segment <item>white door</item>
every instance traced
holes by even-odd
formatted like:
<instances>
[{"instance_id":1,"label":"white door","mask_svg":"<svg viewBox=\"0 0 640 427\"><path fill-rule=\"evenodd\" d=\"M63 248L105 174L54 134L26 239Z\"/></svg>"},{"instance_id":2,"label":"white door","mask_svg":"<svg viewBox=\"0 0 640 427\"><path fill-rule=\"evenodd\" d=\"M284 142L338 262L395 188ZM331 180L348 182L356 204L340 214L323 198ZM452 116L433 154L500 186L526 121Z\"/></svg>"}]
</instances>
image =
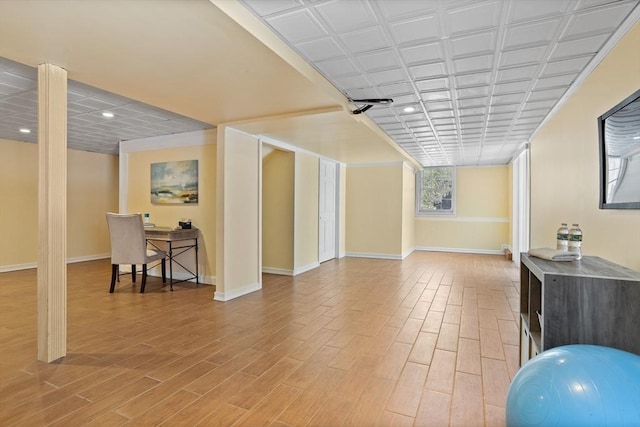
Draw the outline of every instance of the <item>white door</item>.
<instances>
[{"instance_id":1,"label":"white door","mask_svg":"<svg viewBox=\"0 0 640 427\"><path fill-rule=\"evenodd\" d=\"M336 170L337 172L336 164L320 158L319 179L319 263L336 258L336 199L337 189Z\"/></svg>"},{"instance_id":2,"label":"white door","mask_svg":"<svg viewBox=\"0 0 640 427\"><path fill-rule=\"evenodd\" d=\"M524 149L513 161L513 198L512 239L512 261L518 265L520 264L520 252L527 252L529 248L529 218L530 214L529 201L529 184L528 149Z\"/></svg>"}]
</instances>

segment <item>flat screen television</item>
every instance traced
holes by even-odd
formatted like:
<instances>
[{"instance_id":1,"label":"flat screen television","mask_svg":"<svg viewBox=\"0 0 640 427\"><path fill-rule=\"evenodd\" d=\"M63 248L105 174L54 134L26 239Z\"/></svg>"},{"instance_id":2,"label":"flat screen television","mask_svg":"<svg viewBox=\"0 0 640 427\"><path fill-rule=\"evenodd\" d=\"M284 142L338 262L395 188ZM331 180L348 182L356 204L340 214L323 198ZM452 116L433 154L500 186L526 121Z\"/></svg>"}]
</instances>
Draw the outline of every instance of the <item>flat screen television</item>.
<instances>
[{"instance_id":1,"label":"flat screen television","mask_svg":"<svg viewBox=\"0 0 640 427\"><path fill-rule=\"evenodd\" d=\"M598 118L600 161L600 209L640 209L640 90L637 91L622 101Z\"/></svg>"}]
</instances>

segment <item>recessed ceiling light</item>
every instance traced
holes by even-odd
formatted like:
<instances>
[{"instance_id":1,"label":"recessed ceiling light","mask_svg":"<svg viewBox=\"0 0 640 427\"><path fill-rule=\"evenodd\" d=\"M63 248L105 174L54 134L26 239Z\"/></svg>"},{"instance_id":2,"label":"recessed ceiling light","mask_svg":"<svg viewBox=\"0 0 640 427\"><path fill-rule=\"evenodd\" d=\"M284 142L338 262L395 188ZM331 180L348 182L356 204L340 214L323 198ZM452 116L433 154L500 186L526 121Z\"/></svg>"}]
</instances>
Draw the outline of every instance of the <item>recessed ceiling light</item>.
<instances>
[{"instance_id":1,"label":"recessed ceiling light","mask_svg":"<svg viewBox=\"0 0 640 427\"><path fill-rule=\"evenodd\" d=\"M110 112L103 112L102 115L106 118L113 118L114 116L114 114Z\"/></svg>"},{"instance_id":2,"label":"recessed ceiling light","mask_svg":"<svg viewBox=\"0 0 640 427\"><path fill-rule=\"evenodd\" d=\"M403 110L404 112L409 113L416 111L414 107L405 107Z\"/></svg>"},{"instance_id":3,"label":"recessed ceiling light","mask_svg":"<svg viewBox=\"0 0 640 427\"><path fill-rule=\"evenodd\" d=\"M632 138L634 139L632 140L640 140L640 136L636 136Z\"/></svg>"},{"instance_id":4,"label":"recessed ceiling light","mask_svg":"<svg viewBox=\"0 0 640 427\"><path fill-rule=\"evenodd\" d=\"M31 133L31 130L26 128L22 128L18 130L20 131L18 132L24 133L22 134L27 134Z\"/></svg>"}]
</instances>

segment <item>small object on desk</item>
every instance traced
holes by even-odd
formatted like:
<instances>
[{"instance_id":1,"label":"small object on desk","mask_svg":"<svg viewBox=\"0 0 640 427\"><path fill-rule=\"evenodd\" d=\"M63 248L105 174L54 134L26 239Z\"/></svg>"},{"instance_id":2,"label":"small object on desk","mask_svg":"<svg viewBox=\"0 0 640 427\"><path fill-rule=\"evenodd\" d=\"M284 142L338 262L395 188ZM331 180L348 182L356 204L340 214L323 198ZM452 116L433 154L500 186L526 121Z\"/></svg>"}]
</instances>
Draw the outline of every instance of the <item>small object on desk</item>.
<instances>
[{"instance_id":1,"label":"small object on desk","mask_svg":"<svg viewBox=\"0 0 640 427\"><path fill-rule=\"evenodd\" d=\"M556 250L549 248L538 248L534 249L530 249L528 252L529 255L539 258L552 261L575 261L580 259L579 254L572 252L568 252L560 250Z\"/></svg>"},{"instance_id":2,"label":"small object on desk","mask_svg":"<svg viewBox=\"0 0 640 427\"><path fill-rule=\"evenodd\" d=\"M191 221L189 220L182 220L180 221L179 222L179 228L182 229L191 229Z\"/></svg>"}]
</instances>

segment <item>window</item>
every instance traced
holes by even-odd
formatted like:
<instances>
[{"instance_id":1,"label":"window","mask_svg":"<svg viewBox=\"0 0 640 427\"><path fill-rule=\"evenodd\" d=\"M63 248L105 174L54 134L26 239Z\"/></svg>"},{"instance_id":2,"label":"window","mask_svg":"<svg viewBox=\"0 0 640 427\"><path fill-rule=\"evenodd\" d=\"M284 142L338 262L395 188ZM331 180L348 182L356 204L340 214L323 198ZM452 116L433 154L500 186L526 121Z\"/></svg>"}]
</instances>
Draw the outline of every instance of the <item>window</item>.
<instances>
[{"instance_id":1,"label":"window","mask_svg":"<svg viewBox=\"0 0 640 427\"><path fill-rule=\"evenodd\" d=\"M455 167L424 167L417 175L416 191L417 209L417 214L421 215L440 214L455 214L455 178L456 172Z\"/></svg>"}]
</instances>

